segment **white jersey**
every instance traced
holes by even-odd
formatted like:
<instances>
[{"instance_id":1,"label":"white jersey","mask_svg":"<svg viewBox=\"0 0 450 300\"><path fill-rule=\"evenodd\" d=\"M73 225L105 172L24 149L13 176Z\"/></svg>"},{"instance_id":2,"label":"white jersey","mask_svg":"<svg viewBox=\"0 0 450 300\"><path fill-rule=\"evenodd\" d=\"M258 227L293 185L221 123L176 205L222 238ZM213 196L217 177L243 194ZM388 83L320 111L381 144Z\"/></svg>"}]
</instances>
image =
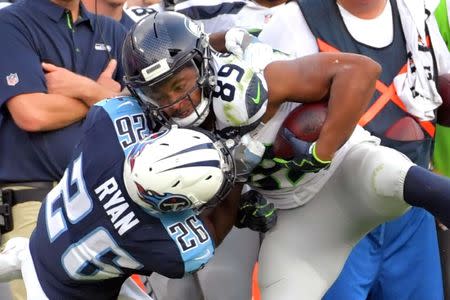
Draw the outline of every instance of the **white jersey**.
<instances>
[{"instance_id":1,"label":"white jersey","mask_svg":"<svg viewBox=\"0 0 450 300\"><path fill-rule=\"evenodd\" d=\"M363 142L368 142L379 143L379 139L373 136L367 131L361 127L357 126L350 138L336 153L329 168L316 173L310 173L296 174L287 168L280 167L276 167L274 162L269 158L263 160L258 168L254 170L249 182L252 187L260 192L270 201L274 203L277 208L287 209L296 207L305 204L315 196L325 184L340 164L348 151L353 146ZM290 112L296 107L301 104L289 102L283 104L272 118L265 125L258 128L255 137L265 145L272 145L282 123ZM267 182L272 183L276 182L276 186L263 186ZM270 172L271 168L275 171Z\"/></svg>"},{"instance_id":2,"label":"white jersey","mask_svg":"<svg viewBox=\"0 0 450 300\"><path fill-rule=\"evenodd\" d=\"M185 1L179 1L173 8L174 11L181 13L189 17L195 21L203 24L203 28L205 32L210 33L225 31L236 26L244 28L253 34L257 35L269 21L271 18L284 4L269 8L258 4L252 1L244 0L187 0ZM147 7L133 6L129 6L125 3L123 10L135 23L152 12L158 12L166 10L161 2Z\"/></svg>"},{"instance_id":3,"label":"white jersey","mask_svg":"<svg viewBox=\"0 0 450 300\"><path fill-rule=\"evenodd\" d=\"M278 131L283 121L289 113L300 104L296 103L287 103L283 104L269 122L263 125L260 120L267 108L267 84L262 71L268 63L272 61L289 58L284 54L273 51L271 47L265 44L256 42L249 45L244 54L244 59L242 60L233 55L214 55L214 66L217 76L217 85L212 94L213 108L216 118L216 126L221 134L228 137L237 134L244 134L250 131L254 137L265 145L269 153ZM248 183L253 188L259 191L269 200L273 201L278 208L292 208L305 204L319 191L331 176L350 148L354 145L368 141L379 144L379 139L373 136L369 132L358 126L348 141L337 151L330 167L317 173L294 173L293 171L275 164L271 157L264 158L258 167L254 169Z\"/></svg>"},{"instance_id":4,"label":"white jersey","mask_svg":"<svg viewBox=\"0 0 450 300\"><path fill-rule=\"evenodd\" d=\"M155 4L146 7L136 6L128 6L127 3L124 4L123 9L124 13L130 17L134 22L138 22L139 20L152 13L157 12L163 11L164 9L162 2Z\"/></svg>"},{"instance_id":5,"label":"white jersey","mask_svg":"<svg viewBox=\"0 0 450 300\"><path fill-rule=\"evenodd\" d=\"M236 26L244 28L253 34L258 34L266 23L268 23L271 18L284 4L269 8L258 4L252 1L244 0L187 0L185 1L179 1L174 7L174 11L180 12L196 21L202 22L204 26L204 30L209 33L224 31Z\"/></svg>"}]
</instances>

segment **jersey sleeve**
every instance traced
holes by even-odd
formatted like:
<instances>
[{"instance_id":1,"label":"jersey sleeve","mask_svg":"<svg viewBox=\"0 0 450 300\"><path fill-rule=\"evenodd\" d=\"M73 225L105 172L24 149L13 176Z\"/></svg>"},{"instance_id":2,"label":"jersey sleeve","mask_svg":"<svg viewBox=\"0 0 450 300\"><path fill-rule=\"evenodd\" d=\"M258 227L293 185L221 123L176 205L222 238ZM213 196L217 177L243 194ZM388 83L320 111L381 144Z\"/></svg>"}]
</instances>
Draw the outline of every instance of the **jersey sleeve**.
<instances>
[{"instance_id":1,"label":"jersey sleeve","mask_svg":"<svg viewBox=\"0 0 450 300\"><path fill-rule=\"evenodd\" d=\"M281 7L268 23L264 27L258 37L262 42L271 45L273 48L288 54L294 57L298 57L311 54L318 52L318 47L315 39L296 1L292 1Z\"/></svg>"},{"instance_id":2,"label":"jersey sleeve","mask_svg":"<svg viewBox=\"0 0 450 300\"><path fill-rule=\"evenodd\" d=\"M284 53L278 51L274 51L271 46L260 42L257 38L245 49L243 60L232 54L220 55L219 53L215 58L217 73L217 83L212 94L213 109L216 117L216 127L222 136L229 137L229 132L239 130L240 136L252 130L258 126L267 109L268 99L268 89L266 80L264 76L264 69L270 63L277 60L291 59Z\"/></svg>"},{"instance_id":3,"label":"jersey sleeve","mask_svg":"<svg viewBox=\"0 0 450 300\"><path fill-rule=\"evenodd\" d=\"M0 48L0 55L3 59L0 65L0 106L9 99L19 94L43 92L47 91L44 74L42 69L39 55L32 40L31 36L27 35L27 30L14 16L9 13L10 7L0 10L0 39L4 42Z\"/></svg>"},{"instance_id":4,"label":"jersey sleeve","mask_svg":"<svg viewBox=\"0 0 450 300\"><path fill-rule=\"evenodd\" d=\"M148 275L148 270L170 278L179 278L188 273L194 272L202 268L214 255L214 245L211 237L203 223L192 210L189 210L180 212L167 214L163 214L156 219L151 217L143 212L138 217L145 226L141 226L138 230L131 232L127 239L122 242L126 249L133 249L133 256L145 266L139 273Z\"/></svg>"}]
</instances>

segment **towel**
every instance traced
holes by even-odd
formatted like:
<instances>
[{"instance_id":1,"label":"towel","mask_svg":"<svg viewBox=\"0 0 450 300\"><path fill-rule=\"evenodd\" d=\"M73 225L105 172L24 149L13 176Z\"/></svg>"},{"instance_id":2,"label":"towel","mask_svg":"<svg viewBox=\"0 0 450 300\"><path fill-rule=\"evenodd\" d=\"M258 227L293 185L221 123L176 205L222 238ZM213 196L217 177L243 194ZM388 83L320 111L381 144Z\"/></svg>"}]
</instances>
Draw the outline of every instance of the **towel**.
<instances>
[{"instance_id":1,"label":"towel","mask_svg":"<svg viewBox=\"0 0 450 300\"><path fill-rule=\"evenodd\" d=\"M397 94L405 105L409 113L415 116L422 121L427 121L435 119L435 110L442 104L442 100L437 91L434 75L433 56L427 41L425 25L427 25L430 36L432 46L436 57L439 73L448 73L450 70L450 55L447 50L441 48L445 45L439 32L437 26L433 13L438 4L438 0L428 0L423 1L415 0L397 0L403 30L405 37L408 56L407 67L407 71L397 76L394 80L394 84Z\"/></svg>"}]
</instances>

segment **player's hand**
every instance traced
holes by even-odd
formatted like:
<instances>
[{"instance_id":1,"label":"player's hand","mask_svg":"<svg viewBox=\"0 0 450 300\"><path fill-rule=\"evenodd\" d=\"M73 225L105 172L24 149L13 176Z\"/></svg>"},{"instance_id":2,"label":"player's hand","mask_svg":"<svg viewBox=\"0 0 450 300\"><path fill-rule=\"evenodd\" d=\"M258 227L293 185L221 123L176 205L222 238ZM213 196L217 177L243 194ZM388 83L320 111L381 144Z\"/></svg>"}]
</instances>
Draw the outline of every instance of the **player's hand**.
<instances>
[{"instance_id":1,"label":"player's hand","mask_svg":"<svg viewBox=\"0 0 450 300\"><path fill-rule=\"evenodd\" d=\"M252 230L264 233L271 229L276 223L277 219L277 213L275 208L273 204L268 202L260 193L254 190L250 190L242 195L241 196L239 209L235 226L238 228L248 228Z\"/></svg>"},{"instance_id":2,"label":"player's hand","mask_svg":"<svg viewBox=\"0 0 450 300\"><path fill-rule=\"evenodd\" d=\"M45 76L47 88L49 94L57 94L62 95L73 98L80 98L82 91L80 91L80 82L83 82L83 77L65 68L61 67L48 63L42 63L42 67L45 73Z\"/></svg>"},{"instance_id":3,"label":"player's hand","mask_svg":"<svg viewBox=\"0 0 450 300\"><path fill-rule=\"evenodd\" d=\"M273 159L276 163L281 164L291 169L297 170L303 172L319 172L320 170L328 168L331 163L331 161L322 160L317 156L315 148L316 144L315 142L312 143L301 140L295 137L295 136L288 128L284 128L282 132L282 136L291 144L294 154L294 158L291 160L285 160L281 158L275 158Z\"/></svg>"},{"instance_id":4,"label":"player's hand","mask_svg":"<svg viewBox=\"0 0 450 300\"><path fill-rule=\"evenodd\" d=\"M244 29L236 27L232 28L226 32L225 37L225 46L227 50L240 58L243 58L244 49L246 48L246 41L251 38L250 34Z\"/></svg>"},{"instance_id":5,"label":"player's hand","mask_svg":"<svg viewBox=\"0 0 450 300\"><path fill-rule=\"evenodd\" d=\"M259 141L253 138L252 138L250 134L246 134L241 137L236 146L232 147L232 154L235 162L236 174L236 180L239 182L246 182L252 171L261 161L265 151L265 146Z\"/></svg>"},{"instance_id":6,"label":"player's hand","mask_svg":"<svg viewBox=\"0 0 450 300\"><path fill-rule=\"evenodd\" d=\"M121 89L121 87L119 83L113 79L114 72L117 66L117 62L115 59L111 59L105 69L100 75L97 80L97 83L104 87L113 92L120 93Z\"/></svg>"}]
</instances>

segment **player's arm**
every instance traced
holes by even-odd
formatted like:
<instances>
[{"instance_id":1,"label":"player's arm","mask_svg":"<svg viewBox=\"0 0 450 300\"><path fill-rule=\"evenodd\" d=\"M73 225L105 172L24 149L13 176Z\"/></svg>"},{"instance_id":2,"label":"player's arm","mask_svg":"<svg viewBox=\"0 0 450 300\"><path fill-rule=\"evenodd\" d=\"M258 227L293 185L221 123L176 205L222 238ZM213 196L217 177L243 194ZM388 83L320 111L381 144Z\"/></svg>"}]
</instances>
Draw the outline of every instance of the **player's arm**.
<instances>
[{"instance_id":1,"label":"player's arm","mask_svg":"<svg viewBox=\"0 0 450 300\"><path fill-rule=\"evenodd\" d=\"M269 103L267 112L263 119L268 120L276 111L281 103L287 101L310 102L319 101L328 97L328 113L316 145L316 154L323 160L331 160L334 154L345 142L350 136L362 115L365 111L375 89L375 83L381 71L381 66L370 58L361 55L344 53L318 53L293 60L272 62L264 69L264 75L267 82Z\"/></svg>"},{"instance_id":2,"label":"player's arm","mask_svg":"<svg viewBox=\"0 0 450 300\"><path fill-rule=\"evenodd\" d=\"M86 114L88 109L86 105L78 99L63 94L49 93L46 84L46 78L41 63L41 58L35 49L38 48L34 43L27 29L17 22L14 16L4 14L0 22L0 39L7 41L0 49L0 55L3 59L0 65L0 74L10 74L15 81L2 80L0 83L0 105L5 104L17 125L21 128L27 131L36 131L58 129L71 124L83 118ZM78 80L74 80L72 84L79 84Z\"/></svg>"},{"instance_id":3,"label":"player's arm","mask_svg":"<svg viewBox=\"0 0 450 300\"><path fill-rule=\"evenodd\" d=\"M88 111L88 107L79 100L60 95L40 93L30 93L26 94L20 94L10 99L5 103L14 121L18 127L26 131L32 132L41 131L53 130L62 128L83 119Z\"/></svg>"},{"instance_id":4,"label":"player's arm","mask_svg":"<svg viewBox=\"0 0 450 300\"><path fill-rule=\"evenodd\" d=\"M215 247L219 246L222 241L232 228L235 222L237 216L240 198L243 184L237 183L225 199L218 205L212 209L206 210L200 215L200 219L203 221L215 243Z\"/></svg>"},{"instance_id":5,"label":"player's arm","mask_svg":"<svg viewBox=\"0 0 450 300\"><path fill-rule=\"evenodd\" d=\"M214 48L216 51L224 53L228 51L226 48L225 43L226 41L225 36L227 31L221 31L223 32L219 32L211 33L209 36L209 42L212 48Z\"/></svg>"},{"instance_id":6,"label":"player's arm","mask_svg":"<svg viewBox=\"0 0 450 300\"><path fill-rule=\"evenodd\" d=\"M117 60L111 60L96 81L84 76L80 75L61 67L47 63L42 63L42 67L45 72L46 83L49 94L57 94L83 101L86 105L90 107L100 100L116 96L121 92L121 85L112 78L117 65Z\"/></svg>"}]
</instances>

